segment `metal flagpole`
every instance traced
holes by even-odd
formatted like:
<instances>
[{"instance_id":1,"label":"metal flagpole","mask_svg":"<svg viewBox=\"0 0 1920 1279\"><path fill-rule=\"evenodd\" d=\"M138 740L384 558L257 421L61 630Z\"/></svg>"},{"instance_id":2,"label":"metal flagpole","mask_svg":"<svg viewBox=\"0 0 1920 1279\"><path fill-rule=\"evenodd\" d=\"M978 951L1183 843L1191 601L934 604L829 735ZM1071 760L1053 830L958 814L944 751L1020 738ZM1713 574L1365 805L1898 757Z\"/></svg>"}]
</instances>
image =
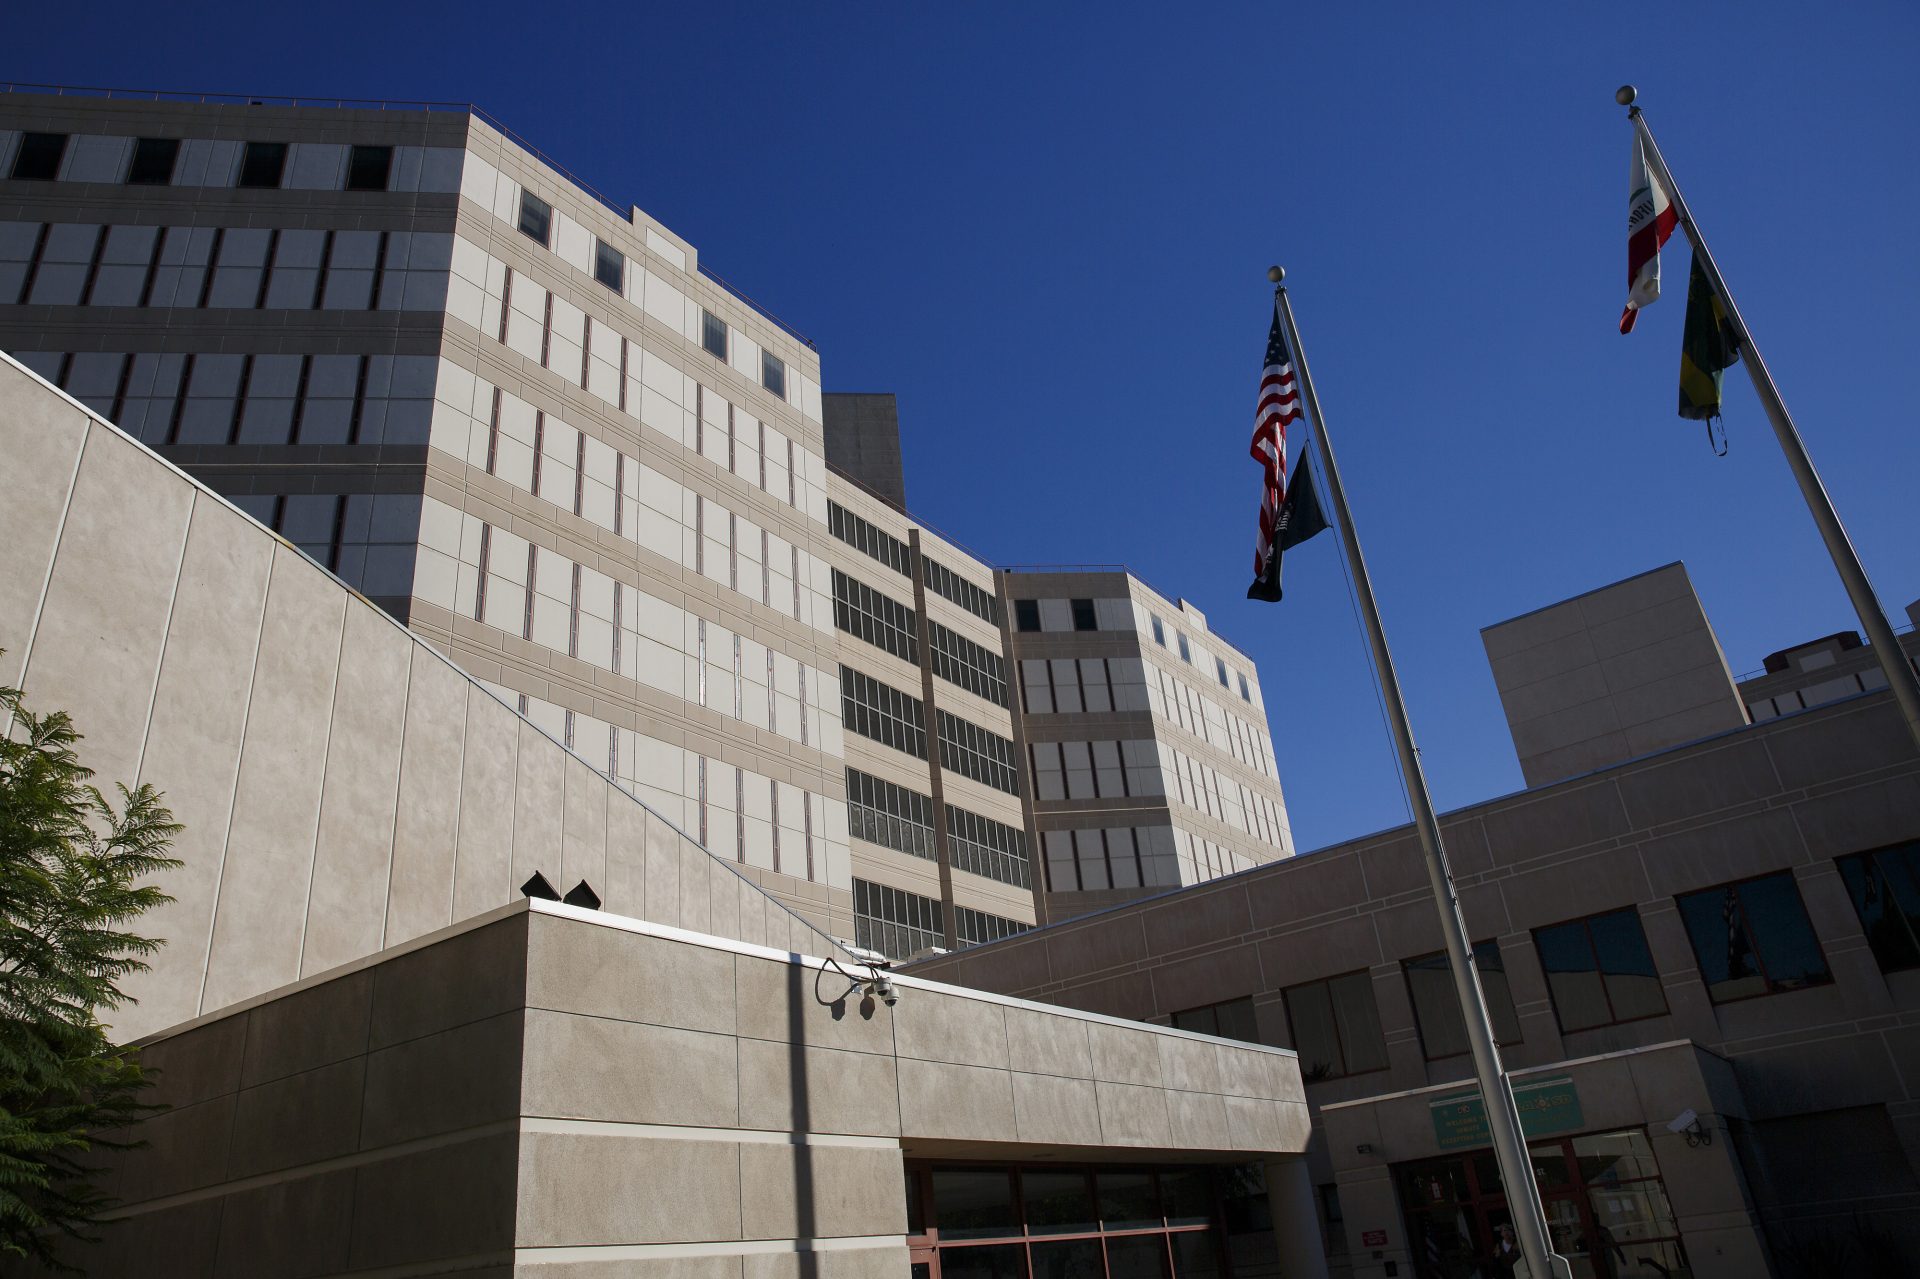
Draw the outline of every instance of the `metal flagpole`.
<instances>
[{"instance_id":1,"label":"metal flagpole","mask_svg":"<svg viewBox=\"0 0 1920 1279\"><path fill-rule=\"evenodd\" d=\"M1863 567L1805 447L1704 238L1666 164L1639 107L1633 104L1637 90L1625 85L1616 92L1616 101L1629 108L1629 117L1638 134L1657 180L1661 182L1738 339L1740 356L1808 506L1915 741L1920 747L1920 682L1887 621Z\"/></svg>"},{"instance_id":2,"label":"metal flagpole","mask_svg":"<svg viewBox=\"0 0 1920 1279\"><path fill-rule=\"evenodd\" d=\"M1569 1264L1554 1252L1509 1080L1503 1069L1428 789L1329 437L1284 284L1284 271L1277 265L1269 270L1305 404L1314 421L1329 499L1350 566L1355 589L1389 717L1440 921L1450 968L1463 1015L1497 1162L1529 1273L1537 1279L1553 1276L1570 1279Z\"/></svg>"}]
</instances>

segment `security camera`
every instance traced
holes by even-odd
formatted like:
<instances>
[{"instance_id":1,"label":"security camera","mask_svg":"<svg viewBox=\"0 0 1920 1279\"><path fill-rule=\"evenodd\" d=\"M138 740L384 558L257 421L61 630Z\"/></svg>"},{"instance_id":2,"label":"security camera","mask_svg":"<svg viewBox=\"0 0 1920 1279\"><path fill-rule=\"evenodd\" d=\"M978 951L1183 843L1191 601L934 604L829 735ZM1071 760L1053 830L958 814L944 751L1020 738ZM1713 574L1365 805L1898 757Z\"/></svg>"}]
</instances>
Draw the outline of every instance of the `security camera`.
<instances>
[{"instance_id":1,"label":"security camera","mask_svg":"<svg viewBox=\"0 0 1920 1279\"><path fill-rule=\"evenodd\" d=\"M1704 1126L1694 1109L1687 1108L1667 1124L1669 1132L1684 1137L1689 1148L1712 1144L1712 1132Z\"/></svg>"},{"instance_id":2,"label":"security camera","mask_svg":"<svg viewBox=\"0 0 1920 1279\"><path fill-rule=\"evenodd\" d=\"M899 996L890 976L884 972L879 972L869 984L869 991L889 1007L897 1004Z\"/></svg>"},{"instance_id":3,"label":"security camera","mask_svg":"<svg viewBox=\"0 0 1920 1279\"><path fill-rule=\"evenodd\" d=\"M1675 1134L1680 1134L1693 1127L1698 1121L1698 1115L1694 1109L1690 1108L1684 1110L1667 1124L1668 1131Z\"/></svg>"}]
</instances>

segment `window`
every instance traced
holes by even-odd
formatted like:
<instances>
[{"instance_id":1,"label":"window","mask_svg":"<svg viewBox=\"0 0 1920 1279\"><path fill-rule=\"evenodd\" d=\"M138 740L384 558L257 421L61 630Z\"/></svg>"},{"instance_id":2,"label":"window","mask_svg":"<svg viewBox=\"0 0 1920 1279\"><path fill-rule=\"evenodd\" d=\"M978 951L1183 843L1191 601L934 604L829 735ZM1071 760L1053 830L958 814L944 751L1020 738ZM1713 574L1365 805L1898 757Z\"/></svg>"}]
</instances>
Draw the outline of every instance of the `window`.
<instances>
[{"instance_id":1,"label":"window","mask_svg":"<svg viewBox=\"0 0 1920 1279\"><path fill-rule=\"evenodd\" d=\"M1188 639L1184 634L1177 634L1177 640L1178 652L1183 661L1191 663L1191 654Z\"/></svg>"},{"instance_id":2,"label":"window","mask_svg":"<svg viewBox=\"0 0 1920 1279\"><path fill-rule=\"evenodd\" d=\"M1294 1044L1304 1073L1313 1078L1332 1078L1386 1068L1388 1062L1370 978L1365 970L1288 988L1283 993Z\"/></svg>"},{"instance_id":3,"label":"window","mask_svg":"<svg viewBox=\"0 0 1920 1279\"><path fill-rule=\"evenodd\" d=\"M934 675L1002 707L1008 706L1008 692L1003 662L999 654L928 618L928 638Z\"/></svg>"},{"instance_id":4,"label":"window","mask_svg":"<svg viewBox=\"0 0 1920 1279\"><path fill-rule=\"evenodd\" d=\"M261 189L275 189L280 186L288 153L288 144L277 142L246 142L237 184L239 188Z\"/></svg>"},{"instance_id":5,"label":"window","mask_svg":"<svg viewBox=\"0 0 1920 1279\"><path fill-rule=\"evenodd\" d=\"M919 699L843 665L840 669L844 727L851 731L924 760L928 757L923 707Z\"/></svg>"},{"instance_id":6,"label":"window","mask_svg":"<svg viewBox=\"0 0 1920 1279\"><path fill-rule=\"evenodd\" d=\"M1250 691L1248 679L1244 673L1237 673L1239 693L1243 700L1250 703Z\"/></svg>"},{"instance_id":7,"label":"window","mask_svg":"<svg viewBox=\"0 0 1920 1279\"><path fill-rule=\"evenodd\" d=\"M1021 632L1038 632L1042 630L1038 602L1031 599L1014 600L1016 629Z\"/></svg>"},{"instance_id":8,"label":"window","mask_svg":"<svg viewBox=\"0 0 1920 1279\"><path fill-rule=\"evenodd\" d=\"M709 311L702 310L702 347L716 358L724 362L728 357L728 327L724 321Z\"/></svg>"},{"instance_id":9,"label":"window","mask_svg":"<svg viewBox=\"0 0 1920 1279\"><path fill-rule=\"evenodd\" d=\"M786 397L786 366L782 360L770 352L762 350L762 386L775 396L784 401Z\"/></svg>"},{"instance_id":10,"label":"window","mask_svg":"<svg viewBox=\"0 0 1920 1279\"><path fill-rule=\"evenodd\" d=\"M1075 631L1094 631L1098 629L1097 618L1093 599L1074 599L1070 601L1073 627Z\"/></svg>"},{"instance_id":11,"label":"window","mask_svg":"<svg viewBox=\"0 0 1920 1279\"><path fill-rule=\"evenodd\" d=\"M551 207L549 203L527 191L522 190L517 229L543 246L550 246L551 220Z\"/></svg>"},{"instance_id":12,"label":"window","mask_svg":"<svg viewBox=\"0 0 1920 1279\"><path fill-rule=\"evenodd\" d=\"M944 947L944 914L941 902L935 899L855 878L852 883L855 911L855 941L857 946L882 953L896 961L933 948Z\"/></svg>"},{"instance_id":13,"label":"window","mask_svg":"<svg viewBox=\"0 0 1920 1279\"><path fill-rule=\"evenodd\" d=\"M136 143L126 182L132 185L166 185L170 183L180 149L180 141L176 139L139 138Z\"/></svg>"},{"instance_id":14,"label":"window","mask_svg":"<svg viewBox=\"0 0 1920 1279\"><path fill-rule=\"evenodd\" d=\"M1029 930L1031 925L964 906L955 906L955 931L957 944L961 946L983 944Z\"/></svg>"},{"instance_id":15,"label":"window","mask_svg":"<svg viewBox=\"0 0 1920 1279\"><path fill-rule=\"evenodd\" d=\"M1164 627L1162 619L1157 615L1152 615L1151 620L1151 626L1153 638L1156 644L1162 648L1166 647Z\"/></svg>"},{"instance_id":16,"label":"window","mask_svg":"<svg viewBox=\"0 0 1920 1279\"><path fill-rule=\"evenodd\" d=\"M984 621L995 624L999 621L996 597L990 592L961 577L937 562L922 555L926 586L948 600L959 605Z\"/></svg>"},{"instance_id":17,"label":"window","mask_svg":"<svg viewBox=\"0 0 1920 1279\"><path fill-rule=\"evenodd\" d=\"M936 859L931 798L850 768L846 772L849 833L855 837L927 860Z\"/></svg>"},{"instance_id":18,"label":"window","mask_svg":"<svg viewBox=\"0 0 1920 1279\"><path fill-rule=\"evenodd\" d=\"M1629 908L1537 930L1534 935L1561 1028L1568 1032L1666 1014L1667 1006L1636 909Z\"/></svg>"},{"instance_id":19,"label":"window","mask_svg":"<svg viewBox=\"0 0 1920 1279\"><path fill-rule=\"evenodd\" d=\"M1837 864L1872 951L1883 972L1920 968L1920 841L1838 859Z\"/></svg>"},{"instance_id":20,"label":"window","mask_svg":"<svg viewBox=\"0 0 1920 1279\"><path fill-rule=\"evenodd\" d=\"M835 569L832 574L836 627L910 664L918 664L917 616L912 609Z\"/></svg>"},{"instance_id":21,"label":"window","mask_svg":"<svg viewBox=\"0 0 1920 1279\"><path fill-rule=\"evenodd\" d=\"M911 557L908 544L830 501L828 505L829 530L835 537L906 577L911 577Z\"/></svg>"},{"instance_id":22,"label":"window","mask_svg":"<svg viewBox=\"0 0 1920 1279\"><path fill-rule=\"evenodd\" d=\"M938 710L936 721L942 767L959 773L975 781L1015 795L1019 794L1013 742L943 710Z\"/></svg>"},{"instance_id":23,"label":"window","mask_svg":"<svg viewBox=\"0 0 1920 1279\"><path fill-rule=\"evenodd\" d=\"M1170 1023L1178 1029L1253 1043L1260 1043L1257 1032L1254 1005L1251 997L1243 997L1197 1008L1173 1012Z\"/></svg>"},{"instance_id":24,"label":"window","mask_svg":"<svg viewBox=\"0 0 1920 1279\"><path fill-rule=\"evenodd\" d=\"M57 177L69 135L29 132L23 135L10 176L17 180L51 181Z\"/></svg>"},{"instance_id":25,"label":"window","mask_svg":"<svg viewBox=\"0 0 1920 1279\"><path fill-rule=\"evenodd\" d=\"M1719 1003L1831 983L1832 978L1810 924L1791 871L1678 896L1676 898L1711 1000Z\"/></svg>"},{"instance_id":26,"label":"window","mask_svg":"<svg viewBox=\"0 0 1920 1279\"><path fill-rule=\"evenodd\" d=\"M1228 669L1223 659L1216 658L1217 679L1223 688L1230 688Z\"/></svg>"},{"instance_id":27,"label":"window","mask_svg":"<svg viewBox=\"0 0 1920 1279\"><path fill-rule=\"evenodd\" d=\"M350 191L387 191L393 155L392 146L352 146L350 150L346 187Z\"/></svg>"},{"instance_id":28,"label":"window","mask_svg":"<svg viewBox=\"0 0 1920 1279\"><path fill-rule=\"evenodd\" d=\"M604 241L596 240L595 277L602 284L617 293L623 292L626 261L623 254Z\"/></svg>"},{"instance_id":29,"label":"window","mask_svg":"<svg viewBox=\"0 0 1920 1279\"><path fill-rule=\"evenodd\" d=\"M1403 962L1426 1059L1432 1060L1468 1052L1470 1046L1446 954L1443 950ZM1490 939L1473 945L1473 954L1498 1044L1519 1043L1521 1034L1498 943Z\"/></svg>"},{"instance_id":30,"label":"window","mask_svg":"<svg viewBox=\"0 0 1920 1279\"><path fill-rule=\"evenodd\" d=\"M1030 886L1030 873L1024 831L948 804L945 809L952 866L1019 887Z\"/></svg>"}]
</instances>

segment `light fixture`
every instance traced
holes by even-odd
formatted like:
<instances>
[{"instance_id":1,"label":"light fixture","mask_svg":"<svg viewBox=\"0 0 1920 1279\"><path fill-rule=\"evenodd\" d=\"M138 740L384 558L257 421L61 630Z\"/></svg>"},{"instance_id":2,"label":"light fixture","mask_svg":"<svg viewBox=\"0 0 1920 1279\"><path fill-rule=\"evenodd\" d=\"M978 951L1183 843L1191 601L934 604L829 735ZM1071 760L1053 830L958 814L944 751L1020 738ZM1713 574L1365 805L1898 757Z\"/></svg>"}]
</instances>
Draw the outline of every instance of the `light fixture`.
<instances>
[{"instance_id":1,"label":"light fixture","mask_svg":"<svg viewBox=\"0 0 1920 1279\"><path fill-rule=\"evenodd\" d=\"M1689 1148L1712 1145L1712 1132L1704 1126L1695 1110L1688 1107L1667 1124L1669 1132L1683 1136Z\"/></svg>"}]
</instances>

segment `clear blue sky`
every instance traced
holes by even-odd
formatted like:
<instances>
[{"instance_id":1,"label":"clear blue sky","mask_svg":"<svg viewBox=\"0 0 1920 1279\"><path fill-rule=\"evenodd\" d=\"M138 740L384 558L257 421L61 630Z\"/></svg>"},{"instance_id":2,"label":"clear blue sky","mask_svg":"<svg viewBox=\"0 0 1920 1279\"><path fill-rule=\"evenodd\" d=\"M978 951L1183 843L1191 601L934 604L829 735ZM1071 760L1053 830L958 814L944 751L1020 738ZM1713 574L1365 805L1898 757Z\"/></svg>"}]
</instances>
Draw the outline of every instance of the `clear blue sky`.
<instances>
[{"instance_id":1,"label":"clear blue sky","mask_svg":"<svg viewBox=\"0 0 1920 1279\"><path fill-rule=\"evenodd\" d=\"M1892 615L1920 595L1912 301L1920 291L1920 11L1909 4L1594 5L1580 18L1540 5L395 5L302 7L95 5L82 36L69 9L33 4L14 14L0 75L21 81L478 102L608 195L637 203L698 245L704 261L818 341L828 388L898 392L914 510L998 562L1125 562L1161 588L1188 596L1259 662L1298 844L1306 850L1403 820L1405 810L1331 537L1290 555L1282 606L1244 602L1259 476L1245 449L1269 306L1264 267L1285 263L1438 802L1452 808L1519 788L1520 778L1478 636L1479 627L1672 560L1685 560L1736 673L1785 646L1855 622L1744 376L1728 375L1728 458L1672 412L1687 255L1668 250L1666 300L1620 338L1629 129L1611 91L1632 80Z\"/></svg>"}]
</instances>

